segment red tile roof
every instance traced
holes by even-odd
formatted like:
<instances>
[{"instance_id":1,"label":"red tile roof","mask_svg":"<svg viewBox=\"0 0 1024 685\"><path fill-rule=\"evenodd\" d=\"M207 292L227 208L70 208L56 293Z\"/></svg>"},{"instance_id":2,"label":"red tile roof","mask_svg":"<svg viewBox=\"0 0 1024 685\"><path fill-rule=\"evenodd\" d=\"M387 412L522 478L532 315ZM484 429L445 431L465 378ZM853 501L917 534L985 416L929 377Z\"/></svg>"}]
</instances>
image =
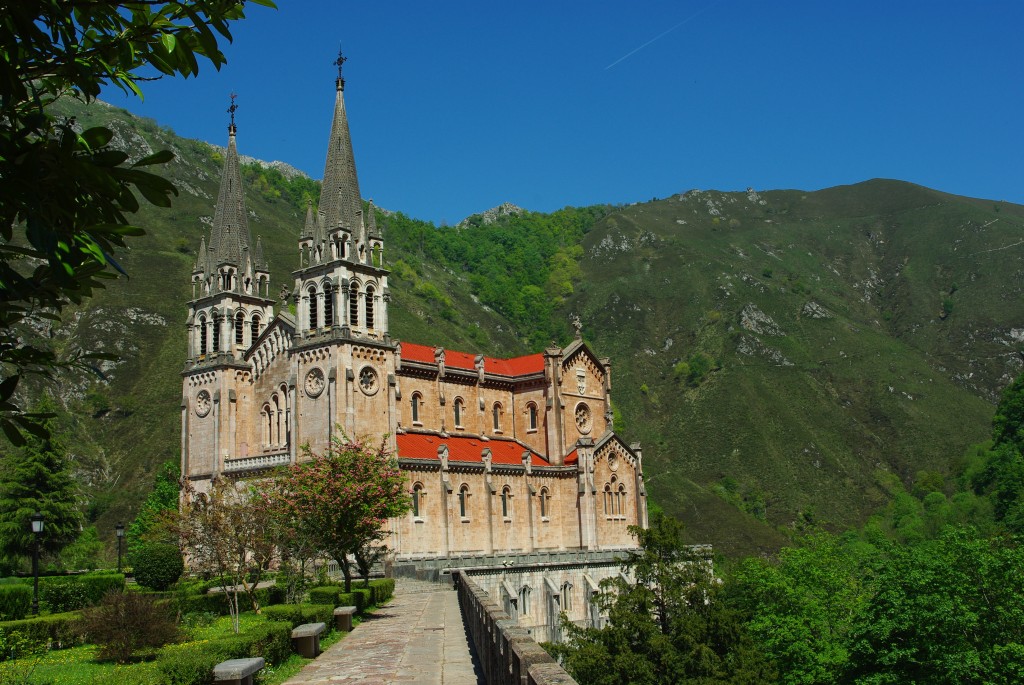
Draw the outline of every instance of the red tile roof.
<instances>
[{"instance_id":1,"label":"red tile roof","mask_svg":"<svg viewBox=\"0 0 1024 685\"><path fill-rule=\"evenodd\" d=\"M565 465L574 465L578 463L578 450L575 449L566 456L564 462Z\"/></svg>"},{"instance_id":2,"label":"red tile roof","mask_svg":"<svg viewBox=\"0 0 1024 685\"><path fill-rule=\"evenodd\" d=\"M541 353L506 359L484 357L484 368L486 372L507 376L516 376L542 373L544 369L544 359ZM434 348L424 345L403 342L401 346L401 358L405 361L434 364ZM445 350L445 367L460 369L475 370L476 355L459 351Z\"/></svg>"},{"instance_id":3,"label":"red tile roof","mask_svg":"<svg viewBox=\"0 0 1024 685\"><path fill-rule=\"evenodd\" d=\"M492 439L486 441L476 438L457 436L442 437L436 435L413 433L405 433L396 436L399 458L412 459L438 460L437 448L443 444L449 448L449 461L482 463L482 449L490 448L492 456L492 465L522 465L522 452L529 450L523 445L514 440ZM530 449L532 466L550 466L549 462Z\"/></svg>"}]
</instances>

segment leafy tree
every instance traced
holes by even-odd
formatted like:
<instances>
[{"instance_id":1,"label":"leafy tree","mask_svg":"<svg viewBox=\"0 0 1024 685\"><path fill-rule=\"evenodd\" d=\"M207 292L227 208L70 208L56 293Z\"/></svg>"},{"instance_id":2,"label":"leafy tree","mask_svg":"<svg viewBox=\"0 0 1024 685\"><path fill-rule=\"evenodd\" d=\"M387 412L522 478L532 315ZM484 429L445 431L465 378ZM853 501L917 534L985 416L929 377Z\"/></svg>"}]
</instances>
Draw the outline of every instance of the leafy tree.
<instances>
[{"instance_id":1,"label":"leafy tree","mask_svg":"<svg viewBox=\"0 0 1024 685\"><path fill-rule=\"evenodd\" d=\"M324 453L316 454L304 448L304 461L286 468L277 478L274 496L280 511L299 528L304 536L339 564L344 574L346 593L351 591L352 572L349 558L358 554L365 558L364 549L381 541L386 536L388 519L405 513L411 506L403 477L394 458L382 444L374 449L359 441L346 441L335 436Z\"/></svg>"},{"instance_id":2,"label":"leafy tree","mask_svg":"<svg viewBox=\"0 0 1024 685\"><path fill-rule=\"evenodd\" d=\"M1024 552L1017 543L1001 538L985 539L969 528L949 528L937 539L909 546L891 545L871 568L874 592L862 610L857 612L850 640L849 680L858 683L1009 683L1024 680L1024 594L1020 590L1020 571L1024 566Z\"/></svg>"},{"instance_id":3,"label":"leafy tree","mask_svg":"<svg viewBox=\"0 0 1024 685\"><path fill-rule=\"evenodd\" d=\"M39 539L41 552L54 555L78 537L83 520L79 507L77 486L67 462L65 447L59 437L55 435L50 420L43 424L47 432L46 437L30 435L26 445L13 451L0 462L0 553L11 563L32 555L36 539L30 525L32 515L38 511L44 518L44 529ZM48 414L52 404L47 400L38 406L41 414Z\"/></svg>"},{"instance_id":4,"label":"leafy tree","mask_svg":"<svg viewBox=\"0 0 1024 685\"><path fill-rule=\"evenodd\" d=\"M194 570L211 574L219 579L227 600L235 633L239 632L239 595L244 592L255 613L261 612L255 591L262 575L276 557L280 536L272 500L256 485L248 485L221 477L215 477L206 492L196 492L190 480L185 482L180 512L167 512L169 524L179 537Z\"/></svg>"},{"instance_id":5,"label":"leafy tree","mask_svg":"<svg viewBox=\"0 0 1024 685\"><path fill-rule=\"evenodd\" d=\"M765 655L778 666L782 683L837 683L849 659L848 644L852 618L865 605L872 590L862 573L865 560L873 554L873 548L852 545L826 533L806 538L802 547L781 549L777 565L761 559L747 559L727 578L726 587L730 603L747 617L747 628Z\"/></svg>"},{"instance_id":6,"label":"leafy tree","mask_svg":"<svg viewBox=\"0 0 1024 685\"><path fill-rule=\"evenodd\" d=\"M633 580L615 576L602 582L603 593L596 600L608 619L604 628L582 628L564 619L565 643L549 646L578 681L598 685L702 683L758 683L774 681L774 672L744 632L740 615L722 601L720 585L715 579L706 553L682 543L682 525L670 517L653 515L649 529L631 528L641 549L628 553L623 569Z\"/></svg>"},{"instance_id":7,"label":"leafy tree","mask_svg":"<svg viewBox=\"0 0 1024 685\"><path fill-rule=\"evenodd\" d=\"M23 0L6 4L0 18L0 363L4 380L0 384L0 428L16 446L25 443L19 429L40 433L43 417L24 411L14 392L25 373L48 375L62 365L86 365L98 355L76 350L60 352L30 330L57 319L68 303L78 303L123 271L115 259L116 251L126 247L126 239L144 233L127 218L140 207L135 191L157 206L168 206L175 189L169 181L144 169L149 165L167 163L173 156L166 150L133 161L127 153L108 146L114 134L102 126L78 131L74 122L56 118L45 108L61 96L95 100L104 86L112 85L141 96L139 71L146 67L162 75L197 76L201 57L217 69L226 62L217 40L230 40L229 23L244 17L244 2L237 0L184 0L164 2L116 2L101 0ZM257 4L273 6L271 0L251 0Z\"/></svg>"},{"instance_id":8,"label":"leafy tree","mask_svg":"<svg viewBox=\"0 0 1024 685\"><path fill-rule=\"evenodd\" d=\"M180 492L178 463L167 461L159 468L156 475L153 489L147 496L134 520L127 526L126 535L127 556L129 565L138 566L138 555L150 542L166 543L175 542L173 535L163 524L167 513L178 510Z\"/></svg>"}]
</instances>

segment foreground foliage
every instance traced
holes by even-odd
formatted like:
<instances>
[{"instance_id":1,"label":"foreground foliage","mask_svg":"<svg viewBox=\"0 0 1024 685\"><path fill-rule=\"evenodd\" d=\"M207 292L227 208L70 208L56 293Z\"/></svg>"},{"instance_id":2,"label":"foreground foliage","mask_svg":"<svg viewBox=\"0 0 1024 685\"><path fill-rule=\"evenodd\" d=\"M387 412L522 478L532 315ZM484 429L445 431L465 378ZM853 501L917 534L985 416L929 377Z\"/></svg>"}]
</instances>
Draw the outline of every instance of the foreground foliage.
<instances>
[{"instance_id":1,"label":"foreground foliage","mask_svg":"<svg viewBox=\"0 0 1024 685\"><path fill-rule=\"evenodd\" d=\"M90 354L77 349L59 350L27 332L58 320L64 306L82 301L123 270L113 255L127 247L126 239L144 233L127 218L140 208L135 192L157 206L168 207L176 189L168 180L145 169L148 165L168 163L174 155L165 150L137 158L109 146L114 133L100 126L79 131L72 120L55 118L44 108L60 97L95 100L103 86L112 85L141 96L139 70L146 66L163 75L188 77L198 74L200 57L218 69L226 61L217 39L231 40L228 23L243 18L244 3L236 0L202 0L124 3L100 1L24 0L5 4L0 20L0 364L4 368L0 391L0 428L16 446L25 442L19 428L42 436L41 415L25 411L14 394L23 373L47 374L60 365L83 365L110 355ZM252 0L270 6L269 0Z\"/></svg>"},{"instance_id":2,"label":"foreground foliage","mask_svg":"<svg viewBox=\"0 0 1024 685\"><path fill-rule=\"evenodd\" d=\"M681 524L670 518L655 514L648 530L632 527L641 551L629 553L623 568L632 578L615 577L602 581L602 592L597 602L608 623L602 627L580 627L563 620L566 642L548 648L562 659L568 671L581 683L600 685L699 683L739 683L770 682L773 676L771 665L763 658L744 631L739 613L721 601L721 588L714 578L707 552L683 545Z\"/></svg>"}]
</instances>

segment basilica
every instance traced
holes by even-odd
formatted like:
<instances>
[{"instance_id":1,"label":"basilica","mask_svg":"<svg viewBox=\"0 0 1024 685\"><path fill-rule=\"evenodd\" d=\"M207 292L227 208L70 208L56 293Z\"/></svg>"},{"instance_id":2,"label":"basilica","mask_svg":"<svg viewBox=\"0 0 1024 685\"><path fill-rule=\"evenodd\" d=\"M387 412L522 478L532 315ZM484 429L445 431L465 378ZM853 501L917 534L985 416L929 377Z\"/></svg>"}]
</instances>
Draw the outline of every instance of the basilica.
<instances>
[{"instance_id":1,"label":"basilica","mask_svg":"<svg viewBox=\"0 0 1024 685\"><path fill-rule=\"evenodd\" d=\"M610 361L595 354L579 334L567 347L506 359L399 340L389 332L389 292L386 244L372 201L365 204L360 193L344 100L345 81L339 75L319 204L308 206L303 226L295 226L299 256L291 289L271 294L269 270L260 240L252 242L232 120L222 176L209 242L204 235L192 275L193 296L188 305L188 350L182 375L182 472L200 492L213 476L256 477L270 469L302 459L302 445L321 452L336 435L387 441L407 478L412 507L408 514L392 522L389 546L397 560L528 554L602 552L634 546L628 525L646 526L647 514L640 445L627 445L613 431L610 398L612 377Z\"/></svg>"}]
</instances>

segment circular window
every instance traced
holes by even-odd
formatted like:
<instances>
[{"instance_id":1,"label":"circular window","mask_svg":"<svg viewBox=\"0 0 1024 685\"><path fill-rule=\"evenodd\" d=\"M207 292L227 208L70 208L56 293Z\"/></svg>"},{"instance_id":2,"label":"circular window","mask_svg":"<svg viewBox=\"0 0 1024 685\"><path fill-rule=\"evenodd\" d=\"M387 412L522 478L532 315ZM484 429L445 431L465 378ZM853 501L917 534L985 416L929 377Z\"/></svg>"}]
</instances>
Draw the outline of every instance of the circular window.
<instances>
[{"instance_id":1,"label":"circular window","mask_svg":"<svg viewBox=\"0 0 1024 685\"><path fill-rule=\"evenodd\" d=\"M582 433L585 434L589 433L592 428L592 416L591 411L588 405L584 403L581 403L576 406L575 413L575 419L578 430Z\"/></svg>"},{"instance_id":2,"label":"circular window","mask_svg":"<svg viewBox=\"0 0 1024 685\"><path fill-rule=\"evenodd\" d=\"M308 372L305 379L305 388L306 394L310 397L316 397L321 394L325 386L324 374L321 368L315 367Z\"/></svg>"},{"instance_id":3,"label":"circular window","mask_svg":"<svg viewBox=\"0 0 1024 685\"><path fill-rule=\"evenodd\" d=\"M616 455L613 453L608 455L608 466L611 471L616 471L618 467L618 460Z\"/></svg>"},{"instance_id":4,"label":"circular window","mask_svg":"<svg viewBox=\"0 0 1024 685\"><path fill-rule=\"evenodd\" d=\"M372 395L376 393L379 387L379 380L378 375L372 367L366 366L360 370L358 379L360 388L366 395Z\"/></svg>"},{"instance_id":5,"label":"circular window","mask_svg":"<svg viewBox=\"0 0 1024 685\"><path fill-rule=\"evenodd\" d=\"M212 406L211 397L210 393L206 390L202 390L196 395L195 406L196 414L200 417L204 417L209 414Z\"/></svg>"}]
</instances>

